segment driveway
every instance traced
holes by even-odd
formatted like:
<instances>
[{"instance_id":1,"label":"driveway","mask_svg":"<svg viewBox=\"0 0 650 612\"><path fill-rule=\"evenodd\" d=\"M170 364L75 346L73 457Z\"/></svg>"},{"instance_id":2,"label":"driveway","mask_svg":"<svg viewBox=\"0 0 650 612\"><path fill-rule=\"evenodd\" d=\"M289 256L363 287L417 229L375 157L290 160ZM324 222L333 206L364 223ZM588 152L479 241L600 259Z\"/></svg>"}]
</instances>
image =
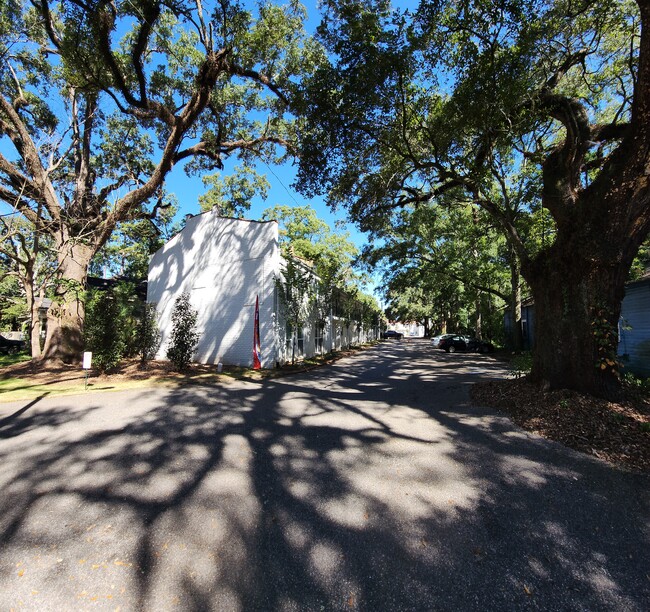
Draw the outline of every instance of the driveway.
<instances>
[{"instance_id":1,"label":"driveway","mask_svg":"<svg viewBox=\"0 0 650 612\"><path fill-rule=\"evenodd\" d=\"M231 381L219 386L91 394L0 406L0 610L368 610L586 610L647 611L650 600L649 477L618 470L520 430L494 411L470 406L467 393L473 381L504 376L502 366L491 357L444 353L417 342L389 342L309 373L256 383Z\"/></svg>"}]
</instances>

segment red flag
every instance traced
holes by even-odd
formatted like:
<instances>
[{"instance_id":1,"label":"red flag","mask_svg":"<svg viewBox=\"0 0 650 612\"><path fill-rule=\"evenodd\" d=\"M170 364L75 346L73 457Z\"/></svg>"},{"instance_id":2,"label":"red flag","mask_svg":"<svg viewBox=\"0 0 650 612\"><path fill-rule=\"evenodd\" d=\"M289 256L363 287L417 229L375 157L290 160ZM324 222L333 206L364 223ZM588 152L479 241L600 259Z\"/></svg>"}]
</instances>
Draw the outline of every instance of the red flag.
<instances>
[{"instance_id":1,"label":"red flag","mask_svg":"<svg viewBox=\"0 0 650 612\"><path fill-rule=\"evenodd\" d=\"M254 328L253 351L253 369L257 370L261 369L260 352L260 342L259 319L259 296L256 296L255 314L254 321Z\"/></svg>"}]
</instances>

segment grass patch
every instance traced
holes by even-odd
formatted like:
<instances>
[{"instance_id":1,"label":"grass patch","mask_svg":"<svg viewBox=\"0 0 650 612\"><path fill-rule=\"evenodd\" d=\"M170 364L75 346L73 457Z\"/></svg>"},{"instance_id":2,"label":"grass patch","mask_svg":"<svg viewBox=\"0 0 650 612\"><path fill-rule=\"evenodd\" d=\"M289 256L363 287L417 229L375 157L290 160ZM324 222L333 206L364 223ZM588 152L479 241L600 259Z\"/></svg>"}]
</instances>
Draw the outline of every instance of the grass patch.
<instances>
[{"instance_id":1,"label":"grass patch","mask_svg":"<svg viewBox=\"0 0 650 612\"><path fill-rule=\"evenodd\" d=\"M19 363L30 361L31 357L29 353L25 352L20 352L20 353L8 355L0 354L0 368L7 367Z\"/></svg>"}]
</instances>

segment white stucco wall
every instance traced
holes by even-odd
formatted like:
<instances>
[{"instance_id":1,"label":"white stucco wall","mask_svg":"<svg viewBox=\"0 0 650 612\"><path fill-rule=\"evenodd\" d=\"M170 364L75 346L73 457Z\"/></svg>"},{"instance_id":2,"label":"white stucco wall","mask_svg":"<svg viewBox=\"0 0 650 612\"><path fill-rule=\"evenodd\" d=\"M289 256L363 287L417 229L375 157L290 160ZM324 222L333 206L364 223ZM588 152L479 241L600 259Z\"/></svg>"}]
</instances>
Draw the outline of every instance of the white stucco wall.
<instances>
[{"instance_id":1,"label":"white stucco wall","mask_svg":"<svg viewBox=\"0 0 650 612\"><path fill-rule=\"evenodd\" d=\"M256 295L259 298L261 354L262 367L273 367L277 359L275 281L279 267L278 225L275 221L261 222L224 218L211 211L189 219L184 229L152 256L149 267L147 300L157 303L162 342L158 358L165 358L171 326L171 315L176 298L184 291L189 292L192 305L198 312L198 329L201 338L194 357L197 362L252 366L253 329Z\"/></svg>"}]
</instances>

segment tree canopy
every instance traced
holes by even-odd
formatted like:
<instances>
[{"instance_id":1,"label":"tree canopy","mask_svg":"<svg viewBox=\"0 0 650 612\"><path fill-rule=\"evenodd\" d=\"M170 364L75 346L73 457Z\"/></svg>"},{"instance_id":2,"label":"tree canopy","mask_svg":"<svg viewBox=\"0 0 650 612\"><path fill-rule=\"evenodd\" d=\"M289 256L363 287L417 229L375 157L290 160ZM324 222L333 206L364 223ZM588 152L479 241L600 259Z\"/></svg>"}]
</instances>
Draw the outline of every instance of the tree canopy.
<instances>
[{"instance_id":1,"label":"tree canopy","mask_svg":"<svg viewBox=\"0 0 650 612\"><path fill-rule=\"evenodd\" d=\"M315 272L325 284L343 286L357 279L351 265L359 254L357 247L352 243L348 232L333 231L327 223L318 217L315 210L310 205L300 206L277 205L263 211L262 218L278 221L281 247L285 255L293 254L313 264Z\"/></svg>"},{"instance_id":2,"label":"tree canopy","mask_svg":"<svg viewBox=\"0 0 650 612\"><path fill-rule=\"evenodd\" d=\"M300 188L306 193L327 193L332 204L344 204L362 227L376 231L390 223L392 211L432 202L446 207L452 194L470 200L488 214L514 250L534 297L538 332L532 378L550 387L569 387L603 396L617 392L617 372L615 334L627 271L650 229L650 187L646 177L650 154L650 29L650 4L644 0L528 0L520 1L444 0L420 3L416 11L391 10L389 3L378 0L328 0L319 34L332 57L329 65L316 71L303 91L301 105L306 127L301 136ZM535 222L550 223L541 235Z\"/></svg>"},{"instance_id":3,"label":"tree canopy","mask_svg":"<svg viewBox=\"0 0 650 612\"><path fill-rule=\"evenodd\" d=\"M391 226L374 232L383 238L376 244L369 244L364 249L362 259L369 270L382 270L384 279L382 285L392 318L420 321L426 330L446 333L448 328L457 331L470 331L479 337L484 334L493 339L502 336L503 322L494 318L487 327L483 325L484 316L511 303L513 290L511 284L511 257L504 238L491 227L485 215L470 202L445 208L423 204L414 210L401 209L393 215Z\"/></svg>"},{"instance_id":4,"label":"tree canopy","mask_svg":"<svg viewBox=\"0 0 650 612\"><path fill-rule=\"evenodd\" d=\"M294 119L288 111L288 100L298 81L323 56L320 47L303 32L304 7L293 1L282 6L262 1L253 12L232 1L104 0L34 0L30 4L7 0L0 9L0 201L25 218L38 233L48 236L56 249L59 280L54 297L58 304L49 323L46 354L78 359L83 308L80 297L90 261L120 223L157 215L164 203L164 181L175 166L183 165L190 174L222 171L227 158L236 156L245 164L256 158L272 163L282 159L294 139Z\"/></svg>"}]
</instances>

